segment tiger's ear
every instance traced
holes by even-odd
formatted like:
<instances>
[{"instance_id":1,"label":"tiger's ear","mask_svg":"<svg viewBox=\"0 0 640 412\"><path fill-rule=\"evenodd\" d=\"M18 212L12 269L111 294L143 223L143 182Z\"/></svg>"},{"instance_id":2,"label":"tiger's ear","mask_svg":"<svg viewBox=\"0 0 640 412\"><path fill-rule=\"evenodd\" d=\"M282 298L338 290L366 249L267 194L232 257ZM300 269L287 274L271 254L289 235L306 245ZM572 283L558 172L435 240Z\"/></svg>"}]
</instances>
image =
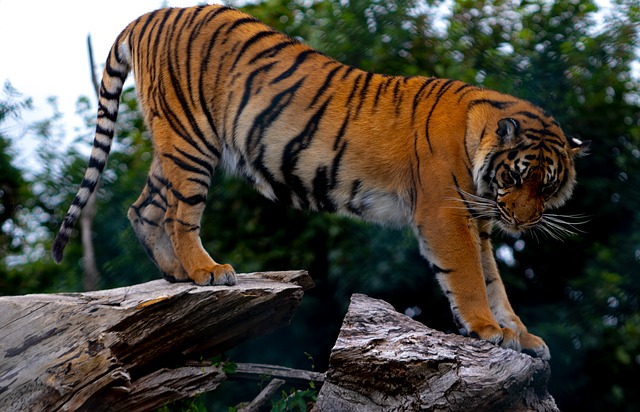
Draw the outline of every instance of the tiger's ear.
<instances>
[{"instance_id":1,"label":"tiger's ear","mask_svg":"<svg viewBox=\"0 0 640 412\"><path fill-rule=\"evenodd\" d=\"M520 125L518 121L512 118L503 118L498 123L498 127L496 133L499 137L502 143L506 143L514 141L520 130Z\"/></svg>"},{"instance_id":2,"label":"tiger's ear","mask_svg":"<svg viewBox=\"0 0 640 412\"><path fill-rule=\"evenodd\" d=\"M571 154L575 157L581 157L587 155L589 152L591 144L591 141L582 141L578 139L574 138L568 138L570 149Z\"/></svg>"}]
</instances>

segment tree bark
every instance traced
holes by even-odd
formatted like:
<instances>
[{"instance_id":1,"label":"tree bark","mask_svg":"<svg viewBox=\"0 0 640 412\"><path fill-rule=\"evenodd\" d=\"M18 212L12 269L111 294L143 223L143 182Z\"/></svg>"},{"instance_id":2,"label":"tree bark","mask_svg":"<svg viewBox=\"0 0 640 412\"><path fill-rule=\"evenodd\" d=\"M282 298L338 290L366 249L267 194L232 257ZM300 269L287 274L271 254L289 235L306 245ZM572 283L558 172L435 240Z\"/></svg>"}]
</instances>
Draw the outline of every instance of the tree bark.
<instances>
[{"instance_id":1,"label":"tree bark","mask_svg":"<svg viewBox=\"0 0 640 412\"><path fill-rule=\"evenodd\" d=\"M555 401L547 391L550 369L547 362L479 340L435 331L394 310L388 303L357 294L352 296L351 303L336 343L331 354L329 368L315 406L315 411L526 411L558 411Z\"/></svg>"},{"instance_id":2,"label":"tree bark","mask_svg":"<svg viewBox=\"0 0 640 412\"><path fill-rule=\"evenodd\" d=\"M150 410L170 401L196 395L214 388L227 377L220 366L185 366L189 360L196 361L208 358L253 337L264 334L289 323L306 289L314 284L305 271L239 274L237 286L200 287L190 283L171 284L161 280L133 286L98 292L0 297L0 410L40 410L53 411L82 410L135 411Z\"/></svg>"}]
</instances>

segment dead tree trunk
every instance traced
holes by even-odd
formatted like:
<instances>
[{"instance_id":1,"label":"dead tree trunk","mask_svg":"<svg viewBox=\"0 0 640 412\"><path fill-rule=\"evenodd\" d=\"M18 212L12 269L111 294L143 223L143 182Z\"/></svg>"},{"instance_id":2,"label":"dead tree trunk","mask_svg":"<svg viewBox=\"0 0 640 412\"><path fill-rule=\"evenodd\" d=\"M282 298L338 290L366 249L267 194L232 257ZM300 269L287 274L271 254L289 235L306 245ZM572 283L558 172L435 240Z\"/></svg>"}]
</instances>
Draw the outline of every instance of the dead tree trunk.
<instances>
[{"instance_id":1,"label":"dead tree trunk","mask_svg":"<svg viewBox=\"0 0 640 412\"><path fill-rule=\"evenodd\" d=\"M397 312L388 303L357 294L353 296L337 341L331 353L329 369L315 406L315 411L540 411L558 411L555 402L546 390L550 371L548 363L514 351L501 348L483 341L435 331Z\"/></svg>"},{"instance_id":2,"label":"dead tree trunk","mask_svg":"<svg viewBox=\"0 0 640 412\"><path fill-rule=\"evenodd\" d=\"M238 285L231 287L199 287L189 283L170 284L160 280L125 288L86 293L0 297L0 410L35 410L148 411L176 399L190 397L214 389L227 378L223 366L209 363L208 358L245 340L288 324L305 290L314 285L305 271L240 275ZM546 388L550 372L548 363L482 341L435 331L397 312L388 303L355 294L352 300L337 341L331 353L329 370L325 376L316 372L298 371L271 365L238 364L235 379L272 376L274 384L243 409L249 411L257 410L281 383L280 379L310 381L322 386L314 411L558 411Z\"/></svg>"},{"instance_id":3,"label":"dead tree trunk","mask_svg":"<svg viewBox=\"0 0 640 412\"><path fill-rule=\"evenodd\" d=\"M289 323L306 289L314 284L304 271L238 275L238 285L231 287L200 287L190 283L171 284L161 280L119 289L82 293L0 297L0 410L64 411L69 410L116 411L120 410L133 411L151 410L169 401L191 396L214 389L226 376L220 366L184 366L190 361L206 359L252 337L264 334Z\"/></svg>"}]
</instances>

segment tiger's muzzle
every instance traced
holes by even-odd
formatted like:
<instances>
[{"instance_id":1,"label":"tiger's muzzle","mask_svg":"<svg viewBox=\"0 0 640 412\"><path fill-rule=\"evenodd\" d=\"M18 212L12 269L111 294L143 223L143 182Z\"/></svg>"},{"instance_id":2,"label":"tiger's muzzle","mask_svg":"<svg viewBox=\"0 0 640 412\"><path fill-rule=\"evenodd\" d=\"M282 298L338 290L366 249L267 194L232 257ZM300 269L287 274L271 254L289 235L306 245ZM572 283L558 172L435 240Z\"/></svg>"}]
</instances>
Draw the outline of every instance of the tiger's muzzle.
<instances>
[{"instance_id":1,"label":"tiger's muzzle","mask_svg":"<svg viewBox=\"0 0 640 412\"><path fill-rule=\"evenodd\" d=\"M515 232L520 232L531 228L540 222L545 208L545 199L539 192L537 182L529 181L519 187L514 187L507 193L496 200L500 211L500 219L502 224L505 229Z\"/></svg>"}]
</instances>

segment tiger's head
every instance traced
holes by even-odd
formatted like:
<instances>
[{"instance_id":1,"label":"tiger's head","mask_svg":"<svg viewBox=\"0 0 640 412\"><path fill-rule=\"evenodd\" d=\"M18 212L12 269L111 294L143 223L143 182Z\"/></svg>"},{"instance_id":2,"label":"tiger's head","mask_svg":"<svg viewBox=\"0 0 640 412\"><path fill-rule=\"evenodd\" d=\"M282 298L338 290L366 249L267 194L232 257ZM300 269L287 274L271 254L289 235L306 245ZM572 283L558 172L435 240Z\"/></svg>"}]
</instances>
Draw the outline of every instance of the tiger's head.
<instances>
[{"instance_id":1,"label":"tiger's head","mask_svg":"<svg viewBox=\"0 0 640 412\"><path fill-rule=\"evenodd\" d=\"M475 111L475 118L471 118L467 133L478 133L473 175L477 195L468 199L467 205L484 217L492 217L504 231L515 234L537 227L554 238L571 232L572 222L558 215L546 213L551 209L561 206L570 198L576 179L574 159L588 150L588 144L575 139L568 139L554 119L532 104L517 100L506 103L498 110L490 105Z\"/></svg>"}]
</instances>

